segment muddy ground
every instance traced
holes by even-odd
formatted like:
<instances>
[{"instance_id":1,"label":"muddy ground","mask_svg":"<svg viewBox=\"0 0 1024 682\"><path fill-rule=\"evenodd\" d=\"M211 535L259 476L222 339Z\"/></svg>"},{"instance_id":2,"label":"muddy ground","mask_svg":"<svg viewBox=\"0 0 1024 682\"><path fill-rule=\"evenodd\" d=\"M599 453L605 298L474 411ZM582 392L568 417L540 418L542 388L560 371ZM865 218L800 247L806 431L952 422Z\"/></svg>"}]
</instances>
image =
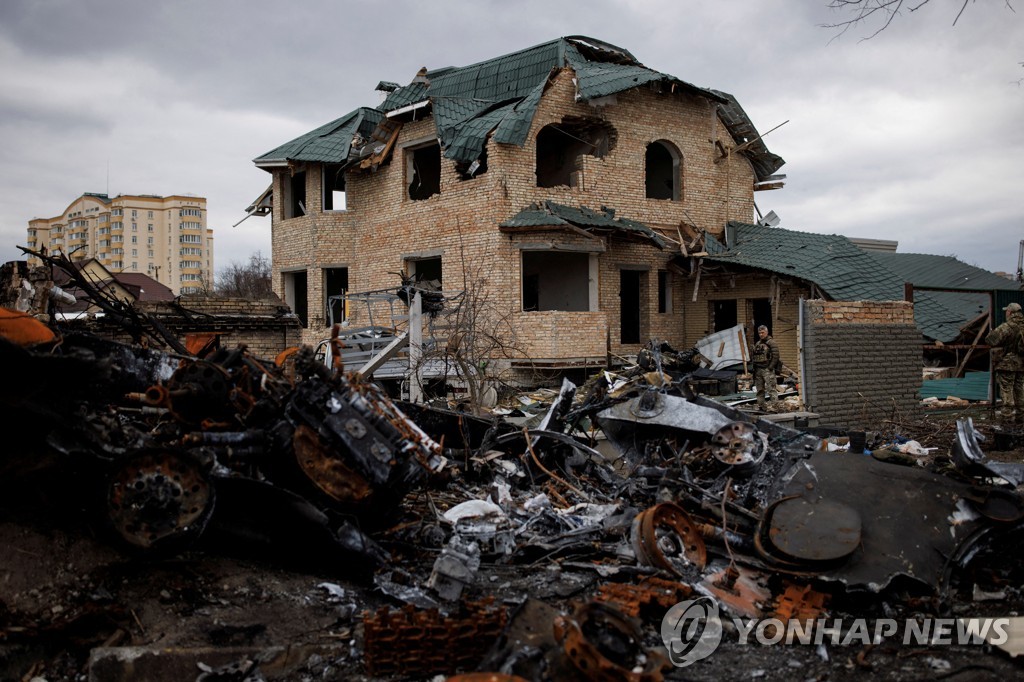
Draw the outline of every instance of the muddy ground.
<instances>
[{"instance_id":1,"label":"muddy ground","mask_svg":"<svg viewBox=\"0 0 1024 682\"><path fill-rule=\"evenodd\" d=\"M432 679L434 675L369 677L364 664L361 613L399 604L364 581L353 580L347 566L318 565L315 548L287 556L255 543L228 543L216 537L173 557L141 557L116 547L87 509L67 504L66 489L32 476L19 482L5 481L0 510L0 680L197 679L201 664L213 667L244 658L260 661L263 679L314 680ZM856 679L915 680L1004 680L1024 677L1024 657L1015 660L987 646L906 646L888 641L876 646L741 646L727 629L722 646L710 657L687 668L670 670L669 679L831 680ZM1019 545L1000 548L996 556L984 557L984 567L963 577L945 602L898 590L880 597L840 596L833 602L831 617L996 616L1024 615L1022 552ZM567 611L572 601L589 597L607 579L590 570L561 566L562 560L539 558L523 563L484 563L468 598L491 594L510 609L530 596ZM924 419L918 438L925 446L946 442L934 455L942 460L951 441L950 428L958 414L945 414ZM383 544L402 561L428 573L437 551L385 540ZM989 458L1024 462L1024 447L1006 451L986 450ZM659 645L658 621L643 625L648 646ZM974 600L975 582L981 591L1002 593L1000 600ZM974 416L979 430L991 434L992 424L982 412ZM442 490L434 500L441 509L459 497ZM117 652L114 663L96 658L100 646ZM153 667L144 668L146 652L163 652ZM136 677L117 677L133 669ZM205 679L243 679L223 675Z\"/></svg>"}]
</instances>

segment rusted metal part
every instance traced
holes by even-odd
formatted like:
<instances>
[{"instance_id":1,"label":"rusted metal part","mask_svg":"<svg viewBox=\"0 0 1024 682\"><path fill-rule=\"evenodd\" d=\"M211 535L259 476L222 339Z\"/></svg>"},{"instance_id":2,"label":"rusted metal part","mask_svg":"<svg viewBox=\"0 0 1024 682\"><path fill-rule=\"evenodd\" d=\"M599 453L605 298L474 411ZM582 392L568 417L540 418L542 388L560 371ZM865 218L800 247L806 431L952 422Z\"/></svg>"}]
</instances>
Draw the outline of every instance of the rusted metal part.
<instances>
[{"instance_id":1,"label":"rusted metal part","mask_svg":"<svg viewBox=\"0 0 1024 682\"><path fill-rule=\"evenodd\" d=\"M749 618L759 618L763 616L767 605L772 602L772 594L766 586L767 575L754 570L741 567L731 566L706 575L702 587L731 612Z\"/></svg>"},{"instance_id":2,"label":"rusted metal part","mask_svg":"<svg viewBox=\"0 0 1024 682\"><path fill-rule=\"evenodd\" d=\"M7 308L0 307L0 337L4 338L14 344L24 347L30 347L55 342L57 338L53 331L44 324L27 313Z\"/></svg>"},{"instance_id":3,"label":"rusted metal part","mask_svg":"<svg viewBox=\"0 0 1024 682\"><path fill-rule=\"evenodd\" d=\"M368 500L373 494L373 490L367 480L338 457L336 452L327 446L314 430L303 424L296 428L293 438L293 446L295 459L300 469L319 490L335 501L346 504L360 504Z\"/></svg>"},{"instance_id":4,"label":"rusted metal part","mask_svg":"<svg viewBox=\"0 0 1024 682\"><path fill-rule=\"evenodd\" d=\"M228 371L218 364L203 360L187 362L176 371L167 384L167 393L164 404L178 420L190 424L199 424L205 419L221 420L230 415L232 379Z\"/></svg>"},{"instance_id":5,"label":"rusted metal part","mask_svg":"<svg viewBox=\"0 0 1024 682\"><path fill-rule=\"evenodd\" d=\"M131 545L146 549L175 540L184 540L197 537L206 525L214 506L214 490L205 472L197 462L189 457L170 451L154 451L137 455L121 464L110 479L107 491L107 513L112 526L121 538Z\"/></svg>"},{"instance_id":6,"label":"rusted metal part","mask_svg":"<svg viewBox=\"0 0 1024 682\"><path fill-rule=\"evenodd\" d=\"M636 618L648 613L659 619L669 608L692 595L693 590L689 585L660 578L656 576L650 576L638 584L620 583L607 583L600 586L594 598L598 601L610 604L627 616Z\"/></svg>"},{"instance_id":7,"label":"rusted metal part","mask_svg":"<svg viewBox=\"0 0 1024 682\"><path fill-rule=\"evenodd\" d=\"M768 552L767 558L778 557L784 562L820 566L843 560L857 549L861 542L861 518L856 510L842 503L827 499L810 500L801 497L783 499L773 504L765 513L759 535L762 548Z\"/></svg>"},{"instance_id":8,"label":"rusted metal part","mask_svg":"<svg viewBox=\"0 0 1024 682\"><path fill-rule=\"evenodd\" d=\"M479 601L465 602L457 615L446 617L436 609L418 610L410 604L396 611L386 607L363 615L364 639L364 653L367 670L371 676L406 674L422 675L451 673L476 667L504 629L508 618L506 610L489 597Z\"/></svg>"},{"instance_id":9,"label":"rusted metal part","mask_svg":"<svg viewBox=\"0 0 1024 682\"><path fill-rule=\"evenodd\" d=\"M643 564L662 568L680 576L684 576L688 567L703 569L707 559L706 548L698 528L683 509L674 503L661 503L637 515L633 522L632 533L632 544L638 561Z\"/></svg>"},{"instance_id":10,"label":"rusted metal part","mask_svg":"<svg viewBox=\"0 0 1024 682\"><path fill-rule=\"evenodd\" d=\"M753 471L763 460L767 451L767 444L766 439L753 424L742 422L732 422L718 430L712 437L712 453L717 461L733 468L730 473L736 474Z\"/></svg>"},{"instance_id":11,"label":"rusted metal part","mask_svg":"<svg viewBox=\"0 0 1024 682\"><path fill-rule=\"evenodd\" d=\"M599 602L590 602L579 607L573 617L559 616L553 624L555 640L562 645L565 654L575 669L587 679L597 682L660 682L663 678L663 671L672 665L661 652L645 650L642 643L642 635L636 622L609 605Z\"/></svg>"},{"instance_id":12,"label":"rusted metal part","mask_svg":"<svg viewBox=\"0 0 1024 682\"><path fill-rule=\"evenodd\" d=\"M824 614L829 598L828 594L814 590L810 585L793 583L786 581L784 590L775 600L772 617L785 623L791 620L805 621L817 619Z\"/></svg>"}]
</instances>

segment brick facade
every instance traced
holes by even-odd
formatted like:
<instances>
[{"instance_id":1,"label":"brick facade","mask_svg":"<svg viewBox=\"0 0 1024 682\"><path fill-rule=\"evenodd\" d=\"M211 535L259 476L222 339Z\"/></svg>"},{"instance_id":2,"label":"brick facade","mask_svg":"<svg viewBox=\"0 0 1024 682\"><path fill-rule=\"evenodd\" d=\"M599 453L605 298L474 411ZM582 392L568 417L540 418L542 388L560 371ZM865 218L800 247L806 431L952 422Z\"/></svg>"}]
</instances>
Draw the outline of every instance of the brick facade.
<instances>
[{"instance_id":1,"label":"brick facade","mask_svg":"<svg viewBox=\"0 0 1024 682\"><path fill-rule=\"evenodd\" d=\"M810 410L821 415L821 422L848 428L876 428L884 420L913 415L920 409L917 394L921 384L922 337L914 322L913 303L900 301L888 302L869 301L841 302L809 300L804 302L805 348L805 369L804 394Z\"/></svg>"},{"instance_id":2,"label":"brick facade","mask_svg":"<svg viewBox=\"0 0 1024 682\"><path fill-rule=\"evenodd\" d=\"M518 342L528 356L541 359L604 358L608 350L617 355L635 354L641 344L620 342L620 270L640 270L641 343L654 336L684 348L700 337L690 335L682 313L686 284L684 276L672 276L671 312L658 313L658 274L679 251L675 243L664 249L614 238L589 239L567 232L522 235L501 233L497 226L534 202L549 200L565 205L615 209L615 216L643 222L676 240L678 226L684 222L719 234L728 219L749 221L753 214L754 169L742 154L715 162L721 155L715 142L727 148L733 143L712 102L688 93L660 94L644 88L620 93L600 108L576 101L572 70L562 69L551 78L523 147L487 143L487 172L462 180L452 161L442 158L441 193L417 202L408 198L404 147L437 138L433 118L404 124L390 161L375 171L349 171L346 175L347 211L321 211L322 165L310 163L298 168L274 170L273 259L275 291L287 300L289 278L305 271L309 325L302 333L305 343L327 336L326 301L325 269L347 267L349 290L357 292L395 287L399 282L394 272L406 270L405 258L423 253L441 257L445 290L462 290L465 271L468 287L485 287L487 301L513 318ZM577 248L591 248L597 255L597 309L586 312L522 311L522 243L542 241ZM598 118L615 129L615 141L607 156L580 156L577 186L536 187L536 139L541 129L569 117ZM682 190L680 201L645 198L645 154L648 143L658 140L670 141L682 154ZM285 220L283 193L293 171L306 170L306 215ZM359 309L352 311L354 326L368 323Z\"/></svg>"},{"instance_id":3,"label":"brick facade","mask_svg":"<svg viewBox=\"0 0 1024 682\"><path fill-rule=\"evenodd\" d=\"M283 349L301 344L300 325L295 316L278 300L256 300L218 297L202 298L185 298L180 302L187 315L169 302L138 302L133 305L137 310L154 316L183 343L189 333L219 333L221 348L233 349L244 343L250 353L262 359L273 360ZM83 327L101 336L125 343L131 343L130 337L117 328L93 318L67 324L71 328Z\"/></svg>"}]
</instances>

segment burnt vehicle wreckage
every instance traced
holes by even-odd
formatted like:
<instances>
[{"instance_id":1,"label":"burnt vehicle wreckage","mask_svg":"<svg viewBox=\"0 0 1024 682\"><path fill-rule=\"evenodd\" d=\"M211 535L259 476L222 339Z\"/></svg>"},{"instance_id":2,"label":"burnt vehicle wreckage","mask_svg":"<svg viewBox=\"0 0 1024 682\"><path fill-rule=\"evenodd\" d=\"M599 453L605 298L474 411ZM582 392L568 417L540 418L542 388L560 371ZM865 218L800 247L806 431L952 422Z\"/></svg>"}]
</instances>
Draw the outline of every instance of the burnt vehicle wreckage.
<instances>
[{"instance_id":1,"label":"burnt vehicle wreckage","mask_svg":"<svg viewBox=\"0 0 1024 682\"><path fill-rule=\"evenodd\" d=\"M290 565L313 566L384 597L386 605L354 611L362 629L359 658L350 663L372 677L491 672L503 679L659 680L672 671L656 631L662 616L675 603L701 595L713 596L727 613L747 618L814 619L837 609L942 609L952 590L976 573L978 562L1015 552L1024 534L1024 465L987 461L972 422L963 419L941 472L884 461L862 453L828 451L826 439L749 415L691 391L681 379L694 354L669 352L652 342L643 355L643 367L626 384L611 387L603 374L579 388L566 380L540 423L533 428L389 398L377 385L341 368L327 369L308 347L290 355L286 366L252 356L242 347L192 357L136 312L93 291L94 302L131 333L170 350L114 342L81 332L58 333L30 315L9 310L0 328L0 350L7 373L3 401L9 444L0 463L5 493L60 489L66 507L88 510L107 537L143 560L229 544L255 546ZM543 571L545 586L508 595L487 567L524 575ZM30 635L9 612L0 622L0 642ZM43 256L52 267L69 267L68 262Z\"/></svg>"}]
</instances>

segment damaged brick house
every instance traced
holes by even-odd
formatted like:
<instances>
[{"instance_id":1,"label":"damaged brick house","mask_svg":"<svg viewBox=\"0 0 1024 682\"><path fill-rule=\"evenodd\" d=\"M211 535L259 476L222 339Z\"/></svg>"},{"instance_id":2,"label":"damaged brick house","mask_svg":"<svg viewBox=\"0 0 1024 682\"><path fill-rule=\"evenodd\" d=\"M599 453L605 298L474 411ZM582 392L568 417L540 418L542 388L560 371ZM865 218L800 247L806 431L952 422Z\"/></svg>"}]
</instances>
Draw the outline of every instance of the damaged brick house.
<instances>
[{"instance_id":1,"label":"damaged brick house","mask_svg":"<svg viewBox=\"0 0 1024 682\"><path fill-rule=\"evenodd\" d=\"M466 67L421 70L409 85L381 82L377 87L387 95L380 106L355 110L253 160L273 176L271 188L249 211L264 214L271 203L274 288L304 320L304 341L313 342L328 334L328 297L347 291L373 291L398 285L396 273L440 280L445 290L483 287L491 302L509 311L524 358L553 367L604 365L609 355L633 355L652 337L683 347L700 337L682 309L692 275L691 251L698 251L704 232L720 236L729 220L748 222L754 218L754 191L782 186L775 172L784 161L769 151L734 97L702 88L643 66L628 51L589 37L562 38Z\"/></svg>"}]
</instances>

